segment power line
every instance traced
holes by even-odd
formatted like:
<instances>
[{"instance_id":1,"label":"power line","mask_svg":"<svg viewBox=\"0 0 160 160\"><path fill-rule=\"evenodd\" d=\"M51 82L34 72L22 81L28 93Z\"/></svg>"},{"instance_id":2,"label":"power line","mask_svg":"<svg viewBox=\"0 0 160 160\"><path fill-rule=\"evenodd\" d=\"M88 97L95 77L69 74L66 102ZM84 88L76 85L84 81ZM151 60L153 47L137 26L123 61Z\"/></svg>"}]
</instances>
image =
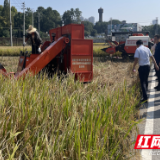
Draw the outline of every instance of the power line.
<instances>
[{"instance_id":1,"label":"power line","mask_svg":"<svg viewBox=\"0 0 160 160\"><path fill-rule=\"evenodd\" d=\"M15 2L11 4L17 4L15 5L17 8L21 8L21 5L24 3L20 2L16 1L18 0L12 0Z\"/></svg>"}]
</instances>

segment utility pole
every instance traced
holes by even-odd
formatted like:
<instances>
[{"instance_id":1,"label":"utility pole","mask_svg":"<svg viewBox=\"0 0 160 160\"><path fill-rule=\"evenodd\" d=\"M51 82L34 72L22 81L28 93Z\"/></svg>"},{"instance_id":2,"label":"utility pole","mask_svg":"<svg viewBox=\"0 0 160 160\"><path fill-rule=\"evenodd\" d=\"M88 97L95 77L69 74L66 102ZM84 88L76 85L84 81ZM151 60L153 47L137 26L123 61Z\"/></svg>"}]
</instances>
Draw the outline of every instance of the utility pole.
<instances>
[{"instance_id":1,"label":"utility pole","mask_svg":"<svg viewBox=\"0 0 160 160\"><path fill-rule=\"evenodd\" d=\"M9 0L10 13L10 45L13 46L12 37L12 25L11 12L11 0Z\"/></svg>"},{"instance_id":2,"label":"utility pole","mask_svg":"<svg viewBox=\"0 0 160 160\"><path fill-rule=\"evenodd\" d=\"M23 23L23 44L25 41L25 1L23 4L23 12L24 16Z\"/></svg>"}]
</instances>

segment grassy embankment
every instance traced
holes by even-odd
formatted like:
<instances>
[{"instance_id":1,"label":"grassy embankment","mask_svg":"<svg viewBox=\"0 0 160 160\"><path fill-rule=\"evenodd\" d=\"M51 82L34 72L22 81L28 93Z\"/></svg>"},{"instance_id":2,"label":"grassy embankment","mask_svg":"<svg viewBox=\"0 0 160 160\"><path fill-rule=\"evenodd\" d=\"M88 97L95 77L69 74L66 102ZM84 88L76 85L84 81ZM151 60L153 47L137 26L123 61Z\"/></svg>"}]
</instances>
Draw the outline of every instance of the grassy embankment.
<instances>
[{"instance_id":1,"label":"grassy embankment","mask_svg":"<svg viewBox=\"0 0 160 160\"><path fill-rule=\"evenodd\" d=\"M73 75L68 74L68 77L62 80L58 79L56 75L53 79L32 77L27 77L24 81L19 79L19 81L7 79L4 82L4 78L0 76L0 143L0 158L5 156L5 159L21 158L24 159L44 159L49 160L54 159L58 160L65 159L70 159L74 160L87 159L104 160L102 159L115 160L127 159L133 155L133 147L131 137L133 136L132 131L136 124L137 109L139 93L139 84L136 77L131 74L132 63L114 63L108 62L104 63L94 62L94 78L92 83L84 84L77 82L75 84ZM18 59L17 57L0 57L0 61L8 71L16 71L17 67Z\"/></svg>"}]
</instances>

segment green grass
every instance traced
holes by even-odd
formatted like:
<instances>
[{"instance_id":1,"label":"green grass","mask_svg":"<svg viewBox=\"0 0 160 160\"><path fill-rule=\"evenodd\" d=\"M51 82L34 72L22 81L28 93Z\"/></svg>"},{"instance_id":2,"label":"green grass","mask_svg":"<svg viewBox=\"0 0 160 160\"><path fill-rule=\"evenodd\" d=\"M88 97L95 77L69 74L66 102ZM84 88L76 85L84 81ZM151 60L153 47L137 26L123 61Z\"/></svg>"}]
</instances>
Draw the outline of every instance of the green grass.
<instances>
[{"instance_id":1,"label":"green grass","mask_svg":"<svg viewBox=\"0 0 160 160\"><path fill-rule=\"evenodd\" d=\"M0 56L18 56L20 55L20 51L23 51L23 46L17 46L19 47L15 46L17 47L13 46L15 47L5 46L7 47L0 47ZM108 44L105 44L102 43L98 44L94 44L93 47L93 55L94 57L105 56L109 56L109 54L101 50L103 48L109 47L108 46ZM28 47L25 47L25 51L26 50L30 52L31 51L31 47L30 46L26 46ZM122 54L118 52L114 54L115 56L118 55L120 56Z\"/></svg>"},{"instance_id":2,"label":"green grass","mask_svg":"<svg viewBox=\"0 0 160 160\"><path fill-rule=\"evenodd\" d=\"M137 122L135 118L137 114L136 106L138 105L139 89L139 84L136 77L130 77L131 63L104 63L94 62L94 78L93 82L86 84L78 82L74 82L74 78L72 74L68 74L68 77L63 79L58 79L56 74L51 80L44 76L42 77L28 77L24 80L5 79L0 75L0 143L1 155L7 159L19 158L22 159L43 159L50 160L54 159L59 160L63 159L74 160L87 160L102 160L106 159L111 160L119 160L126 159L133 155L131 154L133 149L131 138L132 134L132 129L136 126ZM8 67L11 64L6 62L11 58L3 59L3 63ZM14 59L13 63L17 63L18 59Z\"/></svg>"},{"instance_id":3,"label":"green grass","mask_svg":"<svg viewBox=\"0 0 160 160\"><path fill-rule=\"evenodd\" d=\"M9 46L5 46L1 47L0 45L0 56L19 56L20 55L20 51L23 51L23 46L15 46L11 47ZM25 47L25 51L26 50L30 52L31 51L31 47L30 46L26 46L28 47Z\"/></svg>"}]
</instances>

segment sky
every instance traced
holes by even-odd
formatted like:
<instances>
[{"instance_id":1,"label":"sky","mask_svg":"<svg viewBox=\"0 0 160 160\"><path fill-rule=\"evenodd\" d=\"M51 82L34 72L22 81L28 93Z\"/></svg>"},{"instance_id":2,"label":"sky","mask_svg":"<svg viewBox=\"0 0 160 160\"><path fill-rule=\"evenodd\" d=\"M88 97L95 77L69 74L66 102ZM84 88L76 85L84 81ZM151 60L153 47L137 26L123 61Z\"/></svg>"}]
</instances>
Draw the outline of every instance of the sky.
<instances>
[{"instance_id":1,"label":"sky","mask_svg":"<svg viewBox=\"0 0 160 160\"><path fill-rule=\"evenodd\" d=\"M129 23L138 23L142 25L149 25L153 22L151 21L157 18L155 17L158 17L160 23L160 0L11 0L11 5L15 6L18 10L18 11L22 11L21 9L22 4L20 3L25 2L26 6L31 8L35 10L35 12L38 6L43 6L44 8L51 7L55 10L57 10L60 14L61 16L67 10L71 9L72 8L79 8L80 11L82 11L82 15L84 18L88 18L92 16L96 17L95 18L95 22L99 20L98 8L102 7L104 11L103 16L103 21L109 21L112 16L112 19L126 20L128 24ZM0 5L3 5L4 1L5 0L0 0Z\"/></svg>"}]
</instances>

